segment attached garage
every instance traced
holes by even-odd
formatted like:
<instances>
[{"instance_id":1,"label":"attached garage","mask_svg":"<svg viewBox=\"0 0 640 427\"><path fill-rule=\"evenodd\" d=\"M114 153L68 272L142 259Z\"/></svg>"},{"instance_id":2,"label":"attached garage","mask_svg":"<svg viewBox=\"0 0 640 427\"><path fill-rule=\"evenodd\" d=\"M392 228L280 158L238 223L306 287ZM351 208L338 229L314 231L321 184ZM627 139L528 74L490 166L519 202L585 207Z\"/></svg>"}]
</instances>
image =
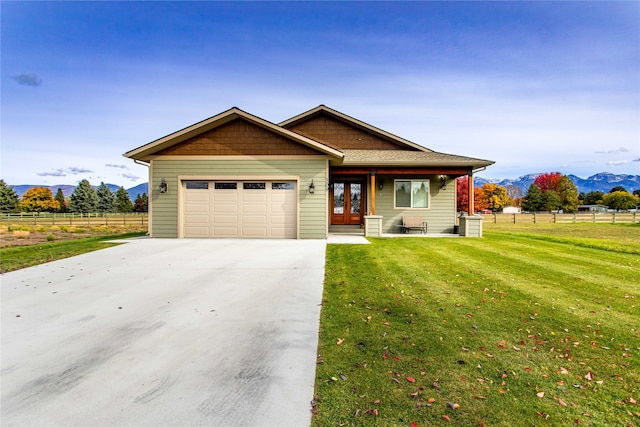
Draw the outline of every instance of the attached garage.
<instances>
[{"instance_id":1,"label":"attached garage","mask_svg":"<svg viewBox=\"0 0 640 427\"><path fill-rule=\"evenodd\" d=\"M215 181L188 181L182 181L183 197L183 237L192 238L297 238L297 183L293 181L276 181L262 180L240 181L231 180Z\"/></svg>"}]
</instances>

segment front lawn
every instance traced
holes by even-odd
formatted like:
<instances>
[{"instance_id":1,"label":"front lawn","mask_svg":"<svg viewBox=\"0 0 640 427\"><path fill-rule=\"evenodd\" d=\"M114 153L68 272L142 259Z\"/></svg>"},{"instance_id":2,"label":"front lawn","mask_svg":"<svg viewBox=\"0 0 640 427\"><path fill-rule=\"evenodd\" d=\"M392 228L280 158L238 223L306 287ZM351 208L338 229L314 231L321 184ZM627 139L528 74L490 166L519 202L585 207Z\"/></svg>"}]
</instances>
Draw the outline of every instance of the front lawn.
<instances>
[{"instance_id":1,"label":"front lawn","mask_svg":"<svg viewBox=\"0 0 640 427\"><path fill-rule=\"evenodd\" d=\"M141 232L126 233L111 235L104 235L74 240L53 241L53 242L5 248L0 248L0 273L4 273L53 261L74 256L120 244L113 241L117 239L121 239L144 236L147 233Z\"/></svg>"},{"instance_id":2,"label":"front lawn","mask_svg":"<svg viewBox=\"0 0 640 427\"><path fill-rule=\"evenodd\" d=\"M585 425L640 425L640 298L640 226L597 224L580 233L574 224L557 224L551 233L527 229L510 230L485 227L484 239L450 238L372 239L372 245L328 245L312 425L444 426ZM628 237L621 241L605 237L617 233Z\"/></svg>"}]
</instances>

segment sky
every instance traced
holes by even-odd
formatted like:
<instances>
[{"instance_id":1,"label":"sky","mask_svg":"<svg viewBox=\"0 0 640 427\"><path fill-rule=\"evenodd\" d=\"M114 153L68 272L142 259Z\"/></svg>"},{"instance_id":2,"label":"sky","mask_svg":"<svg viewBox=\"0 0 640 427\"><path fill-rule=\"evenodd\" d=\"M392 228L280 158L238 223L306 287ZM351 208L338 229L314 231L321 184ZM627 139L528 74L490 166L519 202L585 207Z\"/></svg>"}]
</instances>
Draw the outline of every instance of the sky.
<instances>
[{"instance_id":1,"label":"sky","mask_svg":"<svg viewBox=\"0 0 640 427\"><path fill-rule=\"evenodd\" d=\"M122 154L235 106L275 124L322 104L436 151L491 160L497 162L478 175L487 178L516 178L525 174L557 171L585 178L597 173L640 174L640 2L136 2L0 2L1 45L0 178L10 185L75 185L82 179L131 187L147 181L148 170Z\"/></svg>"}]
</instances>

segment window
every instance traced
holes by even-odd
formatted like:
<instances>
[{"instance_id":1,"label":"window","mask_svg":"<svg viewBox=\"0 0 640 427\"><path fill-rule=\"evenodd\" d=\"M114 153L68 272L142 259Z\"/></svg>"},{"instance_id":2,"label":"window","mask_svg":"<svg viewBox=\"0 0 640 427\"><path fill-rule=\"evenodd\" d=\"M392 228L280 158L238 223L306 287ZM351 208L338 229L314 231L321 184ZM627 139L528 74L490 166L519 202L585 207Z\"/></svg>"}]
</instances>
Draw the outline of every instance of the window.
<instances>
[{"instance_id":1,"label":"window","mask_svg":"<svg viewBox=\"0 0 640 427\"><path fill-rule=\"evenodd\" d=\"M205 190L209 189L209 183L207 182L191 181L187 181L186 184L186 189Z\"/></svg>"},{"instance_id":2,"label":"window","mask_svg":"<svg viewBox=\"0 0 640 427\"><path fill-rule=\"evenodd\" d=\"M216 182L215 185L215 189L218 190L225 190L229 189L236 190L237 188L237 183L235 182Z\"/></svg>"},{"instance_id":3,"label":"window","mask_svg":"<svg viewBox=\"0 0 640 427\"><path fill-rule=\"evenodd\" d=\"M421 209L425 209L429 208L429 180L397 180L394 182L395 198L395 208Z\"/></svg>"},{"instance_id":4,"label":"window","mask_svg":"<svg viewBox=\"0 0 640 427\"><path fill-rule=\"evenodd\" d=\"M272 185L272 189L275 190L294 190L295 188L295 184L291 182L273 182Z\"/></svg>"},{"instance_id":5,"label":"window","mask_svg":"<svg viewBox=\"0 0 640 427\"><path fill-rule=\"evenodd\" d=\"M247 182L243 183L243 189L248 190L265 190L266 188L266 183L264 182Z\"/></svg>"}]
</instances>

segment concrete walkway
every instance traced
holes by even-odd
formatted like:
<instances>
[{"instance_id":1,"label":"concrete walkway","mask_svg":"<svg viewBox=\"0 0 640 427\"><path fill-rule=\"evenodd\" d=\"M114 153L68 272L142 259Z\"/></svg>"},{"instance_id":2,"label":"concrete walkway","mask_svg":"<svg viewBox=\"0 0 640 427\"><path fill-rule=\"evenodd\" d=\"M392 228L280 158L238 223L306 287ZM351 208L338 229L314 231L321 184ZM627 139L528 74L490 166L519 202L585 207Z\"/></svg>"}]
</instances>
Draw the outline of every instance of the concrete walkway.
<instances>
[{"instance_id":1,"label":"concrete walkway","mask_svg":"<svg viewBox=\"0 0 640 427\"><path fill-rule=\"evenodd\" d=\"M181 240L141 239L113 248L2 275L1 382L1 420L3 426L69 425L80 426L191 426L198 425L235 426L309 426L311 418L310 405L313 395L320 305L322 294L326 240Z\"/></svg>"}]
</instances>

